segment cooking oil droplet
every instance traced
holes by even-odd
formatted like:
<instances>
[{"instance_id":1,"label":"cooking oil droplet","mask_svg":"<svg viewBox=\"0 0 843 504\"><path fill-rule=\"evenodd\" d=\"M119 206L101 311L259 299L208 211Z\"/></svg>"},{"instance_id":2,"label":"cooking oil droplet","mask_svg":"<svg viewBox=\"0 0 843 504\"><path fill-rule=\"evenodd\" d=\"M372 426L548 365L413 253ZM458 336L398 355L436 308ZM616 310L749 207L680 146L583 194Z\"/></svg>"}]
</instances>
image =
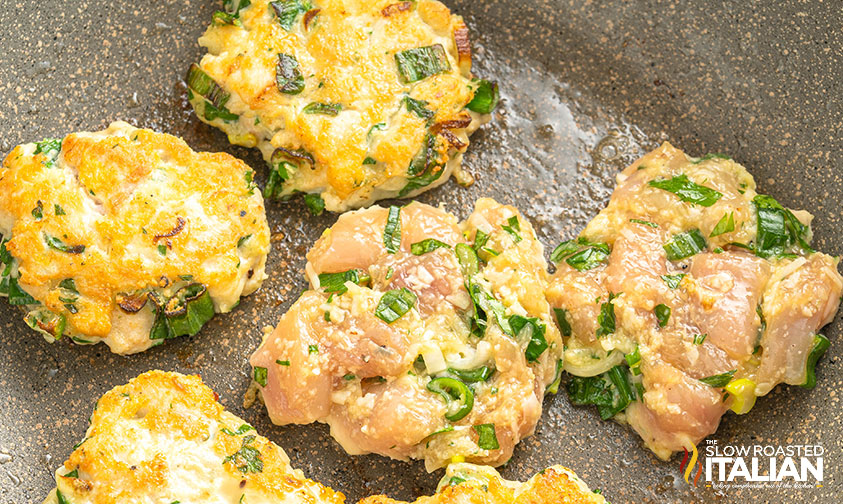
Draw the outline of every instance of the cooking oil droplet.
<instances>
[{"instance_id":1,"label":"cooking oil droplet","mask_svg":"<svg viewBox=\"0 0 843 504\"><path fill-rule=\"evenodd\" d=\"M50 454L46 454L41 457L41 462L48 470L52 471L52 455Z\"/></svg>"},{"instance_id":2,"label":"cooking oil droplet","mask_svg":"<svg viewBox=\"0 0 843 504\"><path fill-rule=\"evenodd\" d=\"M6 471L7 474L14 485L14 486L18 486L23 482L20 478L8 471Z\"/></svg>"},{"instance_id":3,"label":"cooking oil droplet","mask_svg":"<svg viewBox=\"0 0 843 504\"><path fill-rule=\"evenodd\" d=\"M13 456L11 454L3 452L0 452L0 464L3 464L11 462L13 460Z\"/></svg>"}]
</instances>

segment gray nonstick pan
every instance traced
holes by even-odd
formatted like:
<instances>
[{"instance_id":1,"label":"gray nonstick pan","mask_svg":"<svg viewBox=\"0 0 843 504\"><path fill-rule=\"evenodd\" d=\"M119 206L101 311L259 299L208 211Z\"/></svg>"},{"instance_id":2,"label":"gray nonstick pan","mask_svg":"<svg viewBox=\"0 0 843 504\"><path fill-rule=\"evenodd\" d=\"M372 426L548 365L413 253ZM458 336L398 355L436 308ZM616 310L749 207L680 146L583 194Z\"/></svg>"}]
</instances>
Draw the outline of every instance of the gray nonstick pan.
<instances>
[{"instance_id":1,"label":"gray nonstick pan","mask_svg":"<svg viewBox=\"0 0 843 504\"><path fill-rule=\"evenodd\" d=\"M487 195L518 207L535 224L548 253L561 240L573 237L607 202L618 170L665 139L696 157L711 151L728 153L751 171L761 191L775 196L782 204L814 212L815 247L835 256L843 253L843 180L843 10L836 1L775 2L710 0L492 1L445 0L470 25L476 74L499 81L504 99L492 122L474 136L464 164L477 180L467 190L450 182L418 198L466 216L476 198ZM433 491L441 474L427 474L421 462L403 463L376 456L348 457L331 438L325 425L274 427L261 407L242 409L243 396L250 382L247 358L260 342L263 326L273 325L305 286L304 253L336 215L312 218L300 201L266 203L273 239L266 284L230 314L215 317L196 337L177 339L130 358L111 355L105 346L50 345L23 324L20 312L3 302L0 310L0 503L40 502L53 485L53 472L83 435L96 398L149 368L197 373L219 394L223 404L287 450L293 462L309 476L346 493L350 502L376 492L407 500ZM226 151L247 161L263 178L264 164L255 151L230 146L222 133L199 122L190 109L182 77L202 52L196 41L218 7L216 0L185 0L177 2L90 2L86 0L6 0L0 9L0 157L18 144L82 130L98 130L117 119L183 137L195 150ZM595 409L571 406L564 392L546 399L544 414L535 435L522 442L502 471L507 478L522 479L553 463L567 465L612 502L837 502L843 443L841 322L837 319L824 331L833 344L818 366L818 385L813 391L781 385L743 416L727 414L713 439L720 445L820 445L825 449L823 482L802 488L719 488L685 483L681 453L666 463L655 458L631 431L615 423L601 421Z\"/></svg>"}]
</instances>

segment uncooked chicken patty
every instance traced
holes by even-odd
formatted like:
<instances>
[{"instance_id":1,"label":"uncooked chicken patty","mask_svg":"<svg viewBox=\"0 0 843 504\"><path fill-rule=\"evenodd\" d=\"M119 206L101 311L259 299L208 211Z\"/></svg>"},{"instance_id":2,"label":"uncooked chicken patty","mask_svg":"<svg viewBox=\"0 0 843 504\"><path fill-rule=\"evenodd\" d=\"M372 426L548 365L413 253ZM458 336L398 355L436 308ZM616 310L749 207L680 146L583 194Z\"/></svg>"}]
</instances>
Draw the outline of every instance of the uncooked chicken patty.
<instances>
[{"instance_id":1,"label":"uncooked chicken patty","mask_svg":"<svg viewBox=\"0 0 843 504\"><path fill-rule=\"evenodd\" d=\"M97 133L74 133L63 138L18 146L4 159L0 180L0 295L26 310L25 322L51 342L66 337L80 344L106 343L114 353L138 353L175 336L194 335L217 312L227 312L236 306L240 298L257 290L265 278L264 268L270 245L263 200L253 181L253 172L246 164L226 154L196 153L177 138L117 122Z\"/></svg>"},{"instance_id":2,"label":"uncooked chicken patty","mask_svg":"<svg viewBox=\"0 0 843 504\"><path fill-rule=\"evenodd\" d=\"M509 459L517 442L532 433L541 414L544 392L557 376L563 347L544 294L547 284L546 262L532 226L516 209L482 198L464 222L443 210L415 202L403 207L373 208L343 214L307 254L306 270L312 287L297 300L251 358L258 389L273 422L277 424L327 422L337 440L351 455L372 452L400 459L424 459L429 471L443 466L454 458L498 466Z\"/></svg>"},{"instance_id":3,"label":"uncooked chicken patty","mask_svg":"<svg viewBox=\"0 0 843 504\"><path fill-rule=\"evenodd\" d=\"M231 143L260 149L271 169L264 196L281 199L305 192L305 201L314 213L361 207L383 198L410 197L443 183L453 174L460 183L469 184L473 179L459 168L471 134L487 120L499 98L496 84L472 78L469 33L463 20L438 1L256 0L227 0L199 42L209 50L198 65L191 66L187 78L191 102L201 120L226 132Z\"/></svg>"},{"instance_id":4,"label":"uncooked chicken patty","mask_svg":"<svg viewBox=\"0 0 843 504\"><path fill-rule=\"evenodd\" d=\"M213 391L203 384L199 377L151 370L106 393L97 401L87 433L55 474L56 485L43 504L139 504L153 503L262 504L345 504L344 495L307 478L300 470L293 469L283 449L257 433L254 428L222 407ZM441 504L463 502L471 495L471 502L490 504L518 504L603 503L603 498L595 494L570 470L560 466L548 468L524 484L504 480L493 469L465 464L456 464L449 468L435 497L422 497L419 503ZM382 497L371 497L360 504L395 502Z\"/></svg>"},{"instance_id":5,"label":"uncooked chicken patty","mask_svg":"<svg viewBox=\"0 0 843 504\"><path fill-rule=\"evenodd\" d=\"M551 254L558 267L547 293L566 343L564 368L575 377L566 386L574 404L596 404L601 417L628 422L655 454L666 459L675 451L691 448L717 429L720 419L730 409L740 415L749 412L756 400L781 383L812 388L815 384L815 364L830 342L816 331L831 321L839 305L843 280L837 270L838 259L811 249L810 213L786 209L770 196L756 193L753 177L739 164L718 153L694 159L666 143L623 171L608 205L575 240L563 243Z\"/></svg>"}]
</instances>

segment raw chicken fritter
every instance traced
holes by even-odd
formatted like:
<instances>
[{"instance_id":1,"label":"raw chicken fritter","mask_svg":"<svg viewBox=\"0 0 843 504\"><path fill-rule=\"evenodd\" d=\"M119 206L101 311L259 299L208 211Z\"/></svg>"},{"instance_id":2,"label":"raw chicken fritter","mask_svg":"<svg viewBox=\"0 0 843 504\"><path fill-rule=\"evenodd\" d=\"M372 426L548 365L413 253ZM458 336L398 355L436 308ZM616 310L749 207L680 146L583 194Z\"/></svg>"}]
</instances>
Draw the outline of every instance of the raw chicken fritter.
<instances>
[{"instance_id":1,"label":"raw chicken fritter","mask_svg":"<svg viewBox=\"0 0 843 504\"><path fill-rule=\"evenodd\" d=\"M487 121L499 98L497 84L472 78L469 33L463 20L438 1L282 0L226 0L199 43L208 49L200 64L191 66L187 78L191 102L201 120L226 132L231 143L260 149L271 170L264 195L268 198L287 198L303 191L309 209L316 214L325 209L337 212L368 205L379 199L413 196L445 182L453 172L458 182L469 185L473 178L461 170L462 153L468 148L470 134Z\"/></svg>"},{"instance_id":2,"label":"raw chicken fritter","mask_svg":"<svg viewBox=\"0 0 843 504\"><path fill-rule=\"evenodd\" d=\"M57 487L43 504L145 504L150 503L261 504L345 504L343 494L305 478L301 470L293 469L283 449L261 436L243 420L223 409L214 393L197 377L151 370L106 393L96 404L87 433L55 475ZM504 480L492 469L457 463L449 468L436 496L419 500L425 503L467 502L458 496L474 496L472 502L479 504L518 504L603 503L573 472L560 466L551 467L522 485ZM379 496L363 500L361 504L393 502Z\"/></svg>"},{"instance_id":3,"label":"raw chicken fritter","mask_svg":"<svg viewBox=\"0 0 843 504\"><path fill-rule=\"evenodd\" d=\"M743 167L719 153L693 159L666 143L622 171L608 207L589 223L578 239L561 244L551 256L558 265L547 294L566 342L564 369L575 376L568 384L569 398L576 404L597 404L601 417L628 422L657 456L667 459L675 450L690 449L715 430L727 409L743 415L751 409L756 399L782 383L812 388L815 384L815 364L830 342L816 331L831 321L839 305L843 280L837 270L838 259L811 249L810 213L785 209L771 197L756 193L754 179Z\"/></svg>"},{"instance_id":4,"label":"raw chicken fritter","mask_svg":"<svg viewBox=\"0 0 843 504\"><path fill-rule=\"evenodd\" d=\"M327 422L334 437L350 454L376 453L399 459L424 459L429 471L444 466L454 458L498 466L510 458L516 443L533 432L540 415L544 392L561 371L562 343L544 294L547 284L546 261L531 225L513 208L482 198L469 218L462 223L443 210L415 202L403 207L374 208L346 213L316 243L307 256L307 273L312 287L297 300L251 358L258 389L274 424Z\"/></svg>"},{"instance_id":5,"label":"raw chicken fritter","mask_svg":"<svg viewBox=\"0 0 843 504\"><path fill-rule=\"evenodd\" d=\"M241 296L254 292L266 277L264 269L270 246L263 199L252 180L253 172L244 163L226 154L196 153L178 138L117 122L97 133L75 133L59 139L17 146L6 158L0 172L0 292L12 305L26 308L25 322L51 342L66 337L80 344L106 343L114 353L127 354L143 351L172 337L195 334L216 313L228 312L236 306Z\"/></svg>"}]
</instances>

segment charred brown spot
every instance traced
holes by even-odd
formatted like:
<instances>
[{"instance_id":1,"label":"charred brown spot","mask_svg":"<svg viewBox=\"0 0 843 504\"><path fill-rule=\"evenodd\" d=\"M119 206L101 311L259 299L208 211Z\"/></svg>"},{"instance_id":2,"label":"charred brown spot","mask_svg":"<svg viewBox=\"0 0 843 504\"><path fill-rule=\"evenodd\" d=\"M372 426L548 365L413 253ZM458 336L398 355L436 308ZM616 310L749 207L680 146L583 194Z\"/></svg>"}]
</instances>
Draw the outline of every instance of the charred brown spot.
<instances>
[{"instance_id":1,"label":"charred brown spot","mask_svg":"<svg viewBox=\"0 0 843 504\"><path fill-rule=\"evenodd\" d=\"M437 133L443 130L447 130L462 129L468 127L471 123L472 119L467 113L455 119L450 120L441 122L434 124L431 128L431 132Z\"/></svg>"},{"instance_id":2,"label":"charred brown spot","mask_svg":"<svg viewBox=\"0 0 843 504\"><path fill-rule=\"evenodd\" d=\"M142 309L146 304L149 298L142 290L133 294L117 294L117 303L120 309L127 313L136 313Z\"/></svg>"},{"instance_id":3,"label":"charred brown spot","mask_svg":"<svg viewBox=\"0 0 843 504\"><path fill-rule=\"evenodd\" d=\"M463 26L454 30L454 39L458 54L461 60L464 57L471 59L471 52L469 32L468 27Z\"/></svg>"},{"instance_id":4,"label":"charred brown spot","mask_svg":"<svg viewBox=\"0 0 843 504\"><path fill-rule=\"evenodd\" d=\"M164 288L168 287L170 283L169 279L165 276L161 276L158 281L158 285L160 288Z\"/></svg>"},{"instance_id":5,"label":"charred brown spot","mask_svg":"<svg viewBox=\"0 0 843 504\"><path fill-rule=\"evenodd\" d=\"M54 318L50 322L46 322L41 320L37 320L36 323L40 329L50 334L55 335L56 329L57 329L58 319Z\"/></svg>"},{"instance_id":6,"label":"charred brown spot","mask_svg":"<svg viewBox=\"0 0 843 504\"><path fill-rule=\"evenodd\" d=\"M314 9L307 11L303 17L303 24L306 30L309 29L309 25L312 20L320 13L321 9Z\"/></svg>"},{"instance_id":7,"label":"charred brown spot","mask_svg":"<svg viewBox=\"0 0 843 504\"><path fill-rule=\"evenodd\" d=\"M241 489L245 487L247 483L248 482L244 479L240 481L239 486Z\"/></svg>"},{"instance_id":8,"label":"charred brown spot","mask_svg":"<svg viewBox=\"0 0 843 504\"><path fill-rule=\"evenodd\" d=\"M409 10L413 7L413 2L409 1L404 1L393 4L386 6L388 7L383 8L381 12L384 17L389 17L394 14L405 11Z\"/></svg>"},{"instance_id":9,"label":"charred brown spot","mask_svg":"<svg viewBox=\"0 0 843 504\"><path fill-rule=\"evenodd\" d=\"M461 140L449 130L443 129L439 134L443 136L454 149L461 150L467 147L467 144Z\"/></svg>"},{"instance_id":10,"label":"charred brown spot","mask_svg":"<svg viewBox=\"0 0 843 504\"><path fill-rule=\"evenodd\" d=\"M308 163L313 170L316 163L312 155L301 149L292 150L281 147L278 147L273 153L271 157L271 163L276 164L282 161L288 161L297 165L302 162Z\"/></svg>"},{"instance_id":11,"label":"charred brown spot","mask_svg":"<svg viewBox=\"0 0 843 504\"><path fill-rule=\"evenodd\" d=\"M157 243L160 239L169 238L175 236L180 233L184 229L186 224L186 220L181 217L178 217L176 226L171 230L165 233L155 235L153 241ZM168 240L168 247L170 244Z\"/></svg>"}]
</instances>

